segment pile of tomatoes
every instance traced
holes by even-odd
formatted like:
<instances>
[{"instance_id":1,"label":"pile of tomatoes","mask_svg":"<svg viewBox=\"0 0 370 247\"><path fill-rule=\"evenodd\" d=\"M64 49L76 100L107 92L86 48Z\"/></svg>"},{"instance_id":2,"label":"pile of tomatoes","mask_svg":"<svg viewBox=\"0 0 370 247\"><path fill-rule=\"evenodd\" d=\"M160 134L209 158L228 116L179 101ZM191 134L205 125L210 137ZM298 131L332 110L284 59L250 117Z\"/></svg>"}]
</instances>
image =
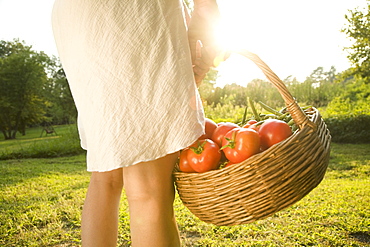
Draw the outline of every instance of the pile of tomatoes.
<instances>
[{"instance_id":1,"label":"pile of tomatoes","mask_svg":"<svg viewBox=\"0 0 370 247\"><path fill-rule=\"evenodd\" d=\"M244 126L240 126L234 123L228 122L216 123L210 119L206 118L205 125L205 135L201 136L196 142L189 147L181 151L179 162L179 167L180 171L189 173L194 172L204 172L217 169L221 167L228 166L241 162L256 154L261 152L269 148L273 145L282 141L292 135L292 129L286 122L278 119L267 119L261 122L254 120L249 120Z\"/></svg>"}]
</instances>

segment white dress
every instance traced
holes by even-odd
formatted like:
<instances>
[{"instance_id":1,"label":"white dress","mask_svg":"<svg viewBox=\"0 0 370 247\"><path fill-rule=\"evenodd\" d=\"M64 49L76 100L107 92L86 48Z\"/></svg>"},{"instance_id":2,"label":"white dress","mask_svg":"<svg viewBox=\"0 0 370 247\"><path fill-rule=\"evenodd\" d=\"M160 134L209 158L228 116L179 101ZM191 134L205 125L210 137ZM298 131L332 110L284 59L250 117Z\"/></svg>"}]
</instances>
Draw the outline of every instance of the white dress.
<instances>
[{"instance_id":1,"label":"white dress","mask_svg":"<svg viewBox=\"0 0 370 247\"><path fill-rule=\"evenodd\" d=\"M103 172L159 158L182 149L192 144L204 131L204 114L193 75L181 0L55 0L52 17L53 29L58 52L72 92L78 112L78 125L82 147L87 150L87 170Z\"/></svg>"}]
</instances>

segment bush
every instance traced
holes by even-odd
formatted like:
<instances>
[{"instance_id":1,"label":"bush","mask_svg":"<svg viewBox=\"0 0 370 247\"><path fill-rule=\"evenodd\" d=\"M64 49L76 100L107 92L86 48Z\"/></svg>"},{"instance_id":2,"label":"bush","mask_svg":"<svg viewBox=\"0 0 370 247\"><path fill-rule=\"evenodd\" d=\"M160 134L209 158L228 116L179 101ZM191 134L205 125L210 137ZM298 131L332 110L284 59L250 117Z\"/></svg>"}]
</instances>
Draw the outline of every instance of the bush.
<instances>
[{"instance_id":1,"label":"bush","mask_svg":"<svg viewBox=\"0 0 370 247\"><path fill-rule=\"evenodd\" d=\"M351 114L341 115L331 116L325 119L325 121L331 134L333 142L344 143L370 143L370 115L362 114L357 115Z\"/></svg>"},{"instance_id":2,"label":"bush","mask_svg":"<svg viewBox=\"0 0 370 247\"><path fill-rule=\"evenodd\" d=\"M205 101L203 105L204 107L205 115L206 117L211 119L217 123L224 122L228 122L239 123L242 121L245 110L245 108L238 105L234 105L230 102L227 103L222 105L219 102L217 105L211 104L213 105L208 105Z\"/></svg>"}]
</instances>

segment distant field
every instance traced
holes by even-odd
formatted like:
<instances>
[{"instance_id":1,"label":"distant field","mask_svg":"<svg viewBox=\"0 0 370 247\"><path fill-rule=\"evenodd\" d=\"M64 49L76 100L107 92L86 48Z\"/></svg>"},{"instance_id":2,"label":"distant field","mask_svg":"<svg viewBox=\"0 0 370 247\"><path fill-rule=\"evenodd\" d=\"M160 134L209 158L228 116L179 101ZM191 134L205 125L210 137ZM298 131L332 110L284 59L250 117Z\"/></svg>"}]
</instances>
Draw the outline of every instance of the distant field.
<instances>
[{"instance_id":1,"label":"distant field","mask_svg":"<svg viewBox=\"0 0 370 247\"><path fill-rule=\"evenodd\" d=\"M51 134L46 134L42 127L38 127L27 129L25 137L18 133L16 139L12 140L4 140L4 136L0 135L0 160L19 158L33 158L56 157L79 154L84 152L80 147L77 129L75 125L63 125L54 127L55 132Z\"/></svg>"}]
</instances>

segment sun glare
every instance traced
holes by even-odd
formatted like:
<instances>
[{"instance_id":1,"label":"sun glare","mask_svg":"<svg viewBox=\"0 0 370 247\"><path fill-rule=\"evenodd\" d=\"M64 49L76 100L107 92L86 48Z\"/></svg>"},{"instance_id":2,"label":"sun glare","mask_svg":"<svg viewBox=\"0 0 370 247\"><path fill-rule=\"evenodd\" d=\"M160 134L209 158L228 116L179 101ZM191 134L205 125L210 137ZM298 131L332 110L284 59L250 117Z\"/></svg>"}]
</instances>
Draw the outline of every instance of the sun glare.
<instances>
[{"instance_id":1,"label":"sun glare","mask_svg":"<svg viewBox=\"0 0 370 247\"><path fill-rule=\"evenodd\" d=\"M258 43L253 43L253 41L257 39L252 39L251 34L256 35L256 31L251 23L251 18L253 18L253 14L248 12L249 8L240 1L237 9L234 5L228 5L220 6L221 16L222 17L215 34L217 42L223 51L227 52L231 52L231 56L225 61L223 61L223 54L216 58L215 63L217 67L219 77L216 81L216 86L222 87L227 84L236 83L245 86L253 78L262 78L264 77L261 71L250 61L248 59L237 54L238 50L247 50L253 52L259 50Z\"/></svg>"},{"instance_id":2,"label":"sun glare","mask_svg":"<svg viewBox=\"0 0 370 247\"><path fill-rule=\"evenodd\" d=\"M247 34L242 32L238 27L233 25L232 23L228 22L224 21L226 22L221 22L216 31L215 35L218 42L222 49L226 50L230 50L232 51L242 49L247 49L248 45L248 38Z\"/></svg>"}]
</instances>

